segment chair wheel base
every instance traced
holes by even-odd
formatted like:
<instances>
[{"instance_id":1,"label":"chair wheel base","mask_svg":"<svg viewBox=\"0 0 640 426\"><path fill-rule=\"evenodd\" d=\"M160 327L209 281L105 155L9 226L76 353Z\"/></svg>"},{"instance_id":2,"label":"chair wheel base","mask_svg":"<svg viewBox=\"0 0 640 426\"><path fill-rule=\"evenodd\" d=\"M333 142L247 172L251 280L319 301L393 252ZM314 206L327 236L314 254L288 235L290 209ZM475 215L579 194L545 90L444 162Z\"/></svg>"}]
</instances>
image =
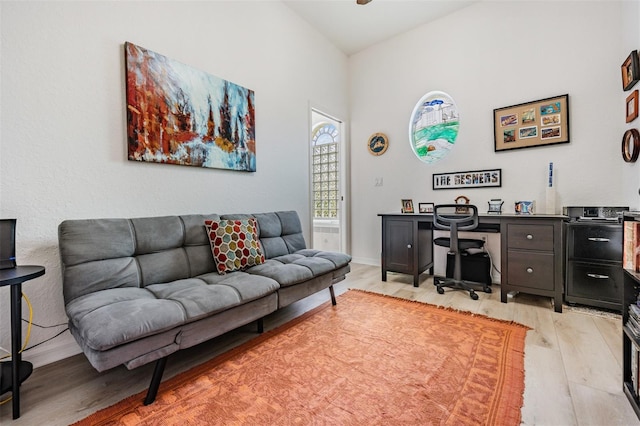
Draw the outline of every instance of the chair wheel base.
<instances>
[{"instance_id":1,"label":"chair wheel base","mask_svg":"<svg viewBox=\"0 0 640 426\"><path fill-rule=\"evenodd\" d=\"M488 285L484 283L480 283L470 282L462 280L462 281L455 280L451 278L446 278L439 276L433 278L433 283L436 288L438 294L444 294L445 292L444 287L468 291L469 295L472 300L478 300L479 297L476 291L480 291L475 289L470 285L482 285L482 291L486 293L492 293L492 289Z\"/></svg>"}]
</instances>

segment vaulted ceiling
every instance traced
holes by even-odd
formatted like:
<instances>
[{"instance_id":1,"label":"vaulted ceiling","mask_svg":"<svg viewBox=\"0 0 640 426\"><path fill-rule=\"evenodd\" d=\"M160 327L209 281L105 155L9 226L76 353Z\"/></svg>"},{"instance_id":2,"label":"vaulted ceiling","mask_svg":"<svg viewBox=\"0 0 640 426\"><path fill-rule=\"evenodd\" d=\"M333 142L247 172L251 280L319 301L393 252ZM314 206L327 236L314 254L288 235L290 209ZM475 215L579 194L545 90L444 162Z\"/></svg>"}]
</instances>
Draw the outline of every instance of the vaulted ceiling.
<instances>
[{"instance_id":1,"label":"vaulted ceiling","mask_svg":"<svg viewBox=\"0 0 640 426\"><path fill-rule=\"evenodd\" d=\"M358 5L355 0L283 0L285 4L330 40L339 48L348 55L358 52L372 45L421 25L439 18L475 3L480 0L373 0L365 5Z\"/></svg>"}]
</instances>

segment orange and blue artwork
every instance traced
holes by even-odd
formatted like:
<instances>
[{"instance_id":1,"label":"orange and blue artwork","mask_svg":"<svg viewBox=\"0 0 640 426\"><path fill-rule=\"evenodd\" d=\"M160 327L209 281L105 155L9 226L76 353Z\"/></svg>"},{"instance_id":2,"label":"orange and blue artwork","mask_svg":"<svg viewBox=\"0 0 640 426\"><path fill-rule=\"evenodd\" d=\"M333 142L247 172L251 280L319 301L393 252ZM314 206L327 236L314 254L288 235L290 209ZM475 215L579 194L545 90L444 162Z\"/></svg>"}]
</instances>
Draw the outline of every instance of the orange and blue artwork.
<instances>
[{"instance_id":1,"label":"orange and blue artwork","mask_svg":"<svg viewBox=\"0 0 640 426\"><path fill-rule=\"evenodd\" d=\"M255 108L254 91L191 67L139 46L126 42L125 48L128 159L134 161L151 162L256 172L255 125Z\"/></svg>"}]
</instances>

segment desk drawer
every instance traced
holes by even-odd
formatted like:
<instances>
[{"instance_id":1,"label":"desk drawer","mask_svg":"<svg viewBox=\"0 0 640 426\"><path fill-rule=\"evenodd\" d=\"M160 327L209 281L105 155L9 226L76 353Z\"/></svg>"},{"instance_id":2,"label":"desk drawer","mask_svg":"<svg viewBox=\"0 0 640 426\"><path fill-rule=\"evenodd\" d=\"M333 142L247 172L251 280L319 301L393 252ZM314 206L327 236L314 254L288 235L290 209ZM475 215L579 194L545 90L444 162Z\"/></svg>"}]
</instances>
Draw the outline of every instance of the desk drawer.
<instances>
[{"instance_id":1,"label":"desk drawer","mask_svg":"<svg viewBox=\"0 0 640 426\"><path fill-rule=\"evenodd\" d=\"M622 260L623 237L622 225L592 225L588 226L580 225L569 225L569 259L590 259L619 262Z\"/></svg>"},{"instance_id":2,"label":"desk drawer","mask_svg":"<svg viewBox=\"0 0 640 426\"><path fill-rule=\"evenodd\" d=\"M618 304L622 304L623 288L623 271L622 266L604 265L582 262L569 262L567 271L568 277L566 294L568 299L572 297L576 297L601 301L613 302Z\"/></svg>"},{"instance_id":3,"label":"desk drawer","mask_svg":"<svg viewBox=\"0 0 640 426\"><path fill-rule=\"evenodd\" d=\"M509 249L513 248L529 250L549 251L553 251L554 247L553 234L553 225L514 224L510 223L508 226L507 244Z\"/></svg>"},{"instance_id":4,"label":"desk drawer","mask_svg":"<svg viewBox=\"0 0 640 426\"><path fill-rule=\"evenodd\" d=\"M513 250L509 250L507 254L508 269L507 278L508 284L513 286L524 287L546 290L554 290L554 253L543 253Z\"/></svg>"}]
</instances>

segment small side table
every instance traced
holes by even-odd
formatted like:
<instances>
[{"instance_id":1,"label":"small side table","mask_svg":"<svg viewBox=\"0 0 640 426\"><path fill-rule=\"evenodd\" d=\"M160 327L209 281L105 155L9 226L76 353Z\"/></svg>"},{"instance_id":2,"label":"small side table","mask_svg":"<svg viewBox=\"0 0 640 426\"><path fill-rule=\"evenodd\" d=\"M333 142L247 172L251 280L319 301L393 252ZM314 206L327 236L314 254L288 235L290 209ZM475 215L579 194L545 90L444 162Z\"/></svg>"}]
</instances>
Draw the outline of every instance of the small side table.
<instances>
[{"instance_id":1,"label":"small side table","mask_svg":"<svg viewBox=\"0 0 640 426\"><path fill-rule=\"evenodd\" d=\"M5 392L11 389L12 395L12 401L13 419L20 418L20 399L19 392L21 383L28 378L32 371L32 363L21 361L21 355L20 351L22 343L21 328L22 306L21 302L22 294L22 283L29 280L42 276L45 272L44 266L18 266L14 268L0 270L0 286L11 286L11 353L12 359L10 363L12 368L5 368L6 363L8 367L9 362L2 363L0 370L0 383L1 385L0 394Z\"/></svg>"}]
</instances>

